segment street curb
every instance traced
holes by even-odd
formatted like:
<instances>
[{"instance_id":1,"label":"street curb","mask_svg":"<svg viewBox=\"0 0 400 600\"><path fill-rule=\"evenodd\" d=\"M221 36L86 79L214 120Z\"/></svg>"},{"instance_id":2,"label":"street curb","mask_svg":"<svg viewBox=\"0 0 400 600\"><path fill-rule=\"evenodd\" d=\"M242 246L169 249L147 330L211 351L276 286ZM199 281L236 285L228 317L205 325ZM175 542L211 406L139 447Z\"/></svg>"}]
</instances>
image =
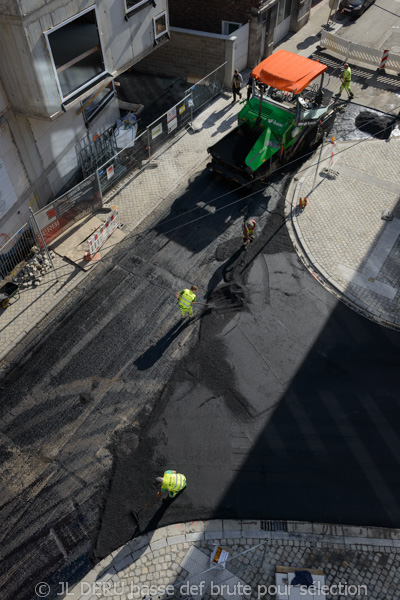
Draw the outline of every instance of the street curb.
<instances>
[{"instance_id":1,"label":"street curb","mask_svg":"<svg viewBox=\"0 0 400 600\"><path fill-rule=\"evenodd\" d=\"M302 235L297 223L297 213L298 209L296 201L297 196L296 192L304 177L299 177L295 175L291 180L286 196L285 209L285 216L289 235L297 254L304 265L317 281L340 300L344 304L359 314L380 325L383 325L396 331L400 331L400 325L386 318L369 307L364 303L349 293L337 282L321 267L307 247L307 244ZM315 166L313 157L302 167L302 171L308 170Z\"/></svg>"},{"instance_id":2,"label":"street curb","mask_svg":"<svg viewBox=\"0 0 400 600\"><path fill-rule=\"evenodd\" d=\"M102 560L78 583L68 593L68 598L75 600L81 597L82 587L89 586L97 581L105 582L111 579L115 581L119 572L134 564L140 557L163 548L184 544L188 546L204 540L216 541L225 544L230 540L245 540L248 545L254 540L265 540L265 543L272 543L276 540L286 541L288 545L312 547L324 549L333 545L348 546L355 551L400 552L400 530L385 528L291 521L218 519L207 521L191 521L166 526L134 538ZM282 526L287 531L279 531Z\"/></svg>"}]
</instances>

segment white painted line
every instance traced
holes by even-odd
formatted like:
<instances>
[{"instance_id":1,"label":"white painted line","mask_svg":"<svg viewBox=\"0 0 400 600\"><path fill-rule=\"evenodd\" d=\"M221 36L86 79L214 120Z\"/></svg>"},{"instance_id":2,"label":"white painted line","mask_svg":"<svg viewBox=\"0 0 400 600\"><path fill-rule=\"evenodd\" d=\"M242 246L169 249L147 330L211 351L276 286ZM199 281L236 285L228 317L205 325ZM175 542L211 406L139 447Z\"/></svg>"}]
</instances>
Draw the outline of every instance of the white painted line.
<instances>
[{"instance_id":1,"label":"white painted line","mask_svg":"<svg viewBox=\"0 0 400 600\"><path fill-rule=\"evenodd\" d=\"M342 264L338 264L338 269L343 277L349 283L347 284L353 283L387 298L393 300L397 293L397 289L391 286L373 278L374 277L369 278L364 274L354 270Z\"/></svg>"},{"instance_id":2,"label":"white painted line","mask_svg":"<svg viewBox=\"0 0 400 600\"><path fill-rule=\"evenodd\" d=\"M363 268L363 272L369 277L376 278L393 247L400 233L400 219L396 218L386 224L382 233L376 245Z\"/></svg>"}]
</instances>

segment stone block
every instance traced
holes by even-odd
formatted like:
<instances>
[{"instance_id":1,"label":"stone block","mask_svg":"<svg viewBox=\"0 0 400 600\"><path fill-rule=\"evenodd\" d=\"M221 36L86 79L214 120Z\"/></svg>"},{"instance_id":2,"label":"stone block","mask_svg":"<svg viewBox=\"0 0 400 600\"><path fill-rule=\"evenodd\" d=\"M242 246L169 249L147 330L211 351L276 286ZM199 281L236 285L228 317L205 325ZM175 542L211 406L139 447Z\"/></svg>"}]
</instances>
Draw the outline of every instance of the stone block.
<instances>
[{"instance_id":1,"label":"stone block","mask_svg":"<svg viewBox=\"0 0 400 600\"><path fill-rule=\"evenodd\" d=\"M150 543L150 547L151 551L158 550L166 546L167 546L167 540L164 536L163 538L156 541Z\"/></svg>"},{"instance_id":2,"label":"stone block","mask_svg":"<svg viewBox=\"0 0 400 600\"><path fill-rule=\"evenodd\" d=\"M123 571L125 569L133 563L133 558L130 554L121 559L115 559L114 558L113 565L117 572Z\"/></svg>"},{"instance_id":3,"label":"stone block","mask_svg":"<svg viewBox=\"0 0 400 600\"><path fill-rule=\"evenodd\" d=\"M186 542L191 543L193 543L199 541L204 540L204 536L205 536L204 532L200 532L198 533L187 533L185 534Z\"/></svg>"},{"instance_id":4,"label":"stone block","mask_svg":"<svg viewBox=\"0 0 400 600\"><path fill-rule=\"evenodd\" d=\"M241 531L242 527L242 523L241 520L229 519L223 519L222 522L222 527L224 532L237 531ZM226 533L226 537L228 537L227 535ZM239 537L241 536L236 536Z\"/></svg>"},{"instance_id":5,"label":"stone block","mask_svg":"<svg viewBox=\"0 0 400 600\"><path fill-rule=\"evenodd\" d=\"M167 545L170 546L183 543L186 541L186 535L183 533L179 535L170 536L172 537L167 537Z\"/></svg>"}]
</instances>

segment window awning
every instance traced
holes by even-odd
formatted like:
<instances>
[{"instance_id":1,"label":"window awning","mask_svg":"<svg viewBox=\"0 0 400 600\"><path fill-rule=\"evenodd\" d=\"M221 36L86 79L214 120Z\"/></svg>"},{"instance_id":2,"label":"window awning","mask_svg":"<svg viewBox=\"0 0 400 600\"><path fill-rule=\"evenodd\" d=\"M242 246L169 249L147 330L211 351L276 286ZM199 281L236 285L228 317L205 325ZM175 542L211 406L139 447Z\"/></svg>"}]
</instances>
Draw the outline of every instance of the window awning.
<instances>
[{"instance_id":1,"label":"window awning","mask_svg":"<svg viewBox=\"0 0 400 600\"><path fill-rule=\"evenodd\" d=\"M322 64L317 61L280 49L268 57L253 69L251 76L260 82L266 85L271 86L279 90L290 92L298 94L303 90L317 77L327 70L327 66Z\"/></svg>"}]
</instances>

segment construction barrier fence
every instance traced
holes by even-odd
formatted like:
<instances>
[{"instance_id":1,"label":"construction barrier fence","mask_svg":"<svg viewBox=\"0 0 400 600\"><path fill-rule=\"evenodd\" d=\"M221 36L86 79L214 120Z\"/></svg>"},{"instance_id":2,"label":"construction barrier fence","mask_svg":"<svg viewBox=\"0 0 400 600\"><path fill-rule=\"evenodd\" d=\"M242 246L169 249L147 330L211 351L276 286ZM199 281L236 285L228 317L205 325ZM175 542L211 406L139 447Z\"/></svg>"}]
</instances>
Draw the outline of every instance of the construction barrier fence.
<instances>
[{"instance_id":1,"label":"construction barrier fence","mask_svg":"<svg viewBox=\"0 0 400 600\"><path fill-rule=\"evenodd\" d=\"M30 257L32 246L38 246L47 252L47 245L76 220L102 205L103 196L129 175L129 181L134 177L173 140L174 136L191 125L195 113L222 92L226 61L212 72L192 85L187 91L184 97L138 135L132 136L132 140L103 164L99 165L101 153L96 153L96 160L91 162L93 172L71 190L36 213L32 222L24 225L11 237L1 234L6 239L0 238L0 276L0 280L14 276ZM94 202L96 195L99 190L99 202ZM89 163L87 173L91 170Z\"/></svg>"},{"instance_id":2,"label":"construction barrier fence","mask_svg":"<svg viewBox=\"0 0 400 600\"><path fill-rule=\"evenodd\" d=\"M369 48L346 40L334 34L323 31L321 37L320 47L324 49L328 49L343 56L345 60L353 60L380 68L384 53L385 55L385 69L396 71L397 74L400 70L400 54Z\"/></svg>"},{"instance_id":3,"label":"construction barrier fence","mask_svg":"<svg viewBox=\"0 0 400 600\"><path fill-rule=\"evenodd\" d=\"M31 249L37 244L35 234L30 224L26 222L11 238L1 233L0 242L6 241L0 248L0 280L13 279L16 274L22 269L31 257Z\"/></svg>"}]
</instances>

